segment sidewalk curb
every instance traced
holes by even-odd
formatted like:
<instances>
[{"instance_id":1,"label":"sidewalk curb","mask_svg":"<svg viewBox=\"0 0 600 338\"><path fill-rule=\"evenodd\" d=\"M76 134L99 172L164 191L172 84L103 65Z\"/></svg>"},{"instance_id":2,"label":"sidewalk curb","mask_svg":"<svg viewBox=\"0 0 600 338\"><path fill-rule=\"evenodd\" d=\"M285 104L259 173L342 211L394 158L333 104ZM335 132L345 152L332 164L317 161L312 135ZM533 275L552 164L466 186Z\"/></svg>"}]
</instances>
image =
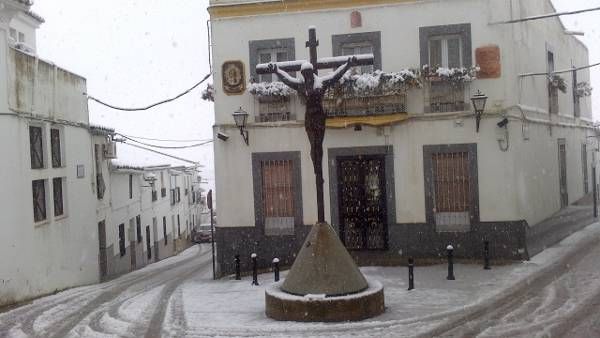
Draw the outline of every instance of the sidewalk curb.
<instances>
[{"instance_id":1,"label":"sidewalk curb","mask_svg":"<svg viewBox=\"0 0 600 338\"><path fill-rule=\"evenodd\" d=\"M439 336L444 333L464 323L474 319L485 313L489 307L501 305L503 302L508 300L513 296L525 290L530 284L534 284L540 280L554 274L562 269L566 269L565 265L576 256L587 253L595 245L600 244L600 228L596 231L587 229L598 225L598 223L593 223L580 230L579 232L588 231L592 233L574 243L570 244L568 250L554 261L546 262L536 271L519 279L513 284L503 289L494 295L475 304L465 306L461 309L444 313L455 318L449 318L446 322L416 336L422 338ZM436 314L431 317L437 317Z\"/></svg>"}]
</instances>

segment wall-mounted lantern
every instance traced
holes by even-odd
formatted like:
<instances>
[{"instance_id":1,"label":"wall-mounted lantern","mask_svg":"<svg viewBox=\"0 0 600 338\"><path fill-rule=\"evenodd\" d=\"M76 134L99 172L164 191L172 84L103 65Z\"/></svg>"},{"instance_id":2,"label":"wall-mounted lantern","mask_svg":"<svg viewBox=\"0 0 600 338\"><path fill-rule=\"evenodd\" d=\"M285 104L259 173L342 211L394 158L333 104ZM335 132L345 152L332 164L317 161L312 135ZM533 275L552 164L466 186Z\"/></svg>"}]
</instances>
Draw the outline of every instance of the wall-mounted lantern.
<instances>
[{"instance_id":1,"label":"wall-mounted lantern","mask_svg":"<svg viewBox=\"0 0 600 338\"><path fill-rule=\"evenodd\" d=\"M471 99L475 112L476 122L476 130L478 133L482 114L483 114L488 97L485 94L481 93L478 89L477 93Z\"/></svg>"},{"instance_id":2,"label":"wall-mounted lantern","mask_svg":"<svg viewBox=\"0 0 600 338\"><path fill-rule=\"evenodd\" d=\"M240 107L239 109L232 114L236 125L239 129L242 136L247 146L248 144L249 146L249 138L248 131L246 128L248 113L245 111Z\"/></svg>"}]
</instances>

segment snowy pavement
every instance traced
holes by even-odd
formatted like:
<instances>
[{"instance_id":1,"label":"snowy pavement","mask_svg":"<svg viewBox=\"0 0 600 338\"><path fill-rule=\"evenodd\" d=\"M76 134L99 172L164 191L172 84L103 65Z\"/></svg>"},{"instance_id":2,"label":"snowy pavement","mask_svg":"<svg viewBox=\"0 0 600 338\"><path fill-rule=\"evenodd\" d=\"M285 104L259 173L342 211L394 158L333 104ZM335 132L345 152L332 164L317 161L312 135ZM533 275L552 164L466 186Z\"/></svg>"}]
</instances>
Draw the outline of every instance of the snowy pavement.
<instances>
[{"instance_id":1,"label":"snowy pavement","mask_svg":"<svg viewBox=\"0 0 600 338\"><path fill-rule=\"evenodd\" d=\"M356 323L311 323L277 322L264 315L264 289L274 281L271 273L259 275L259 286L252 286L250 276L238 281L230 279L212 281L210 246L194 246L183 253L106 283L77 288L39 299L32 303L0 315L0 337L259 337L263 336L294 337L427 337L431 336L458 337L524 337L545 336L600 337L599 313L600 309L600 270L597 263L600 259L600 224L594 224L573 235L525 263L505 266L493 266L492 270L483 270L481 265L455 265L456 281L446 281L447 265L415 267L415 290L408 291L407 267L369 267L361 268L368 278L380 280L385 288L386 312L380 316Z\"/></svg>"}]
</instances>

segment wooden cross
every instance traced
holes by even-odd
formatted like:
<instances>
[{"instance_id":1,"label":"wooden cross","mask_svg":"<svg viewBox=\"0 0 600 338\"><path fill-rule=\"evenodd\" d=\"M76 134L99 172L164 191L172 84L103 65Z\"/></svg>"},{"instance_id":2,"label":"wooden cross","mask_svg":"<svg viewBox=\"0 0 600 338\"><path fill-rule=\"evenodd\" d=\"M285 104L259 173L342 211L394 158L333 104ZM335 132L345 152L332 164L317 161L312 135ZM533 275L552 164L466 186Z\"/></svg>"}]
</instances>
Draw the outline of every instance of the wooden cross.
<instances>
[{"instance_id":1,"label":"wooden cross","mask_svg":"<svg viewBox=\"0 0 600 338\"><path fill-rule=\"evenodd\" d=\"M310 62L313 66L314 73L317 74L319 69L334 69L347 63L350 56L346 56L330 57L318 59L317 56L317 48L319 45L319 41L316 37L316 27L309 27L309 39L306 43L306 47L309 48L309 52ZM302 64L308 62L305 60L298 60L294 61L287 61L274 63L280 69L287 72L293 72L300 71ZM357 66L374 65L374 58L373 54L361 54L356 56L357 62L353 65ZM269 74L274 72L269 69L269 63L256 65L256 74Z\"/></svg>"}]
</instances>

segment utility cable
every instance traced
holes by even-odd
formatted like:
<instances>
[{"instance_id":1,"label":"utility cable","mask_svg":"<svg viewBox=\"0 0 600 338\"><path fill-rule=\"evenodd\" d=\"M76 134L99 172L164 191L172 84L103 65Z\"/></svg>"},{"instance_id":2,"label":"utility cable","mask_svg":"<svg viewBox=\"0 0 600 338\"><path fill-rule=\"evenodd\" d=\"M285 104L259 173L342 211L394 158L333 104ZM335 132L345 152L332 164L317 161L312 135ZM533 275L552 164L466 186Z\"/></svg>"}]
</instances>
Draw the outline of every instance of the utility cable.
<instances>
[{"instance_id":1,"label":"utility cable","mask_svg":"<svg viewBox=\"0 0 600 338\"><path fill-rule=\"evenodd\" d=\"M121 134L120 132L119 135L135 139L164 142L188 142L186 143L193 142L203 142L208 141L213 139L189 139L185 140L181 139L164 139L152 138L136 136Z\"/></svg>"},{"instance_id":2,"label":"utility cable","mask_svg":"<svg viewBox=\"0 0 600 338\"><path fill-rule=\"evenodd\" d=\"M130 141L149 147L163 149L181 149L192 148L202 146L207 144L213 142L213 140L207 140L203 142L195 144L182 146L165 146L157 145L141 142L126 136L122 134L116 133L116 135L118 135Z\"/></svg>"},{"instance_id":3,"label":"utility cable","mask_svg":"<svg viewBox=\"0 0 600 338\"><path fill-rule=\"evenodd\" d=\"M138 148L144 150L159 154L168 157L176 159L185 162L193 164L199 167L203 167L203 165L199 164L199 162L194 161L186 159L172 155L161 152L148 148L134 144L122 142L123 144Z\"/></svg>"},{"instance_id":4,"label":"utility cable","mask_svg":"<svg viewBox=\"0 0 600 338\"><path fill-rule=\"evenodd\" d=\"M92 100L100 104L115 110L128 111L144 111L160 105L174 101L187 94L196 88L201 84L207 80L212 74L208 73L202 80L195 84L190 88L172 98L166 99L162 101L149 105L145 107L133 108L128 108L120 107L113 105L109 104L90 95L86 94L89 100Z\"/></svg>"},{"instance_id":5,"label":"utility cable","mask_svg":"<svg viewBox=\"0 0 600 338\"><path fill-rule=\"evenodd\" d=\"M497 22L493 22L489 24L507 24L518 23L522 22L542 19L561 16L578 14L583 13L600 10L600 7L594 7L596 8L591 8L573 11L565 12L559 12L546 14L527 17L524 18L505 21Z\"/></svg>"}]
</instances>

